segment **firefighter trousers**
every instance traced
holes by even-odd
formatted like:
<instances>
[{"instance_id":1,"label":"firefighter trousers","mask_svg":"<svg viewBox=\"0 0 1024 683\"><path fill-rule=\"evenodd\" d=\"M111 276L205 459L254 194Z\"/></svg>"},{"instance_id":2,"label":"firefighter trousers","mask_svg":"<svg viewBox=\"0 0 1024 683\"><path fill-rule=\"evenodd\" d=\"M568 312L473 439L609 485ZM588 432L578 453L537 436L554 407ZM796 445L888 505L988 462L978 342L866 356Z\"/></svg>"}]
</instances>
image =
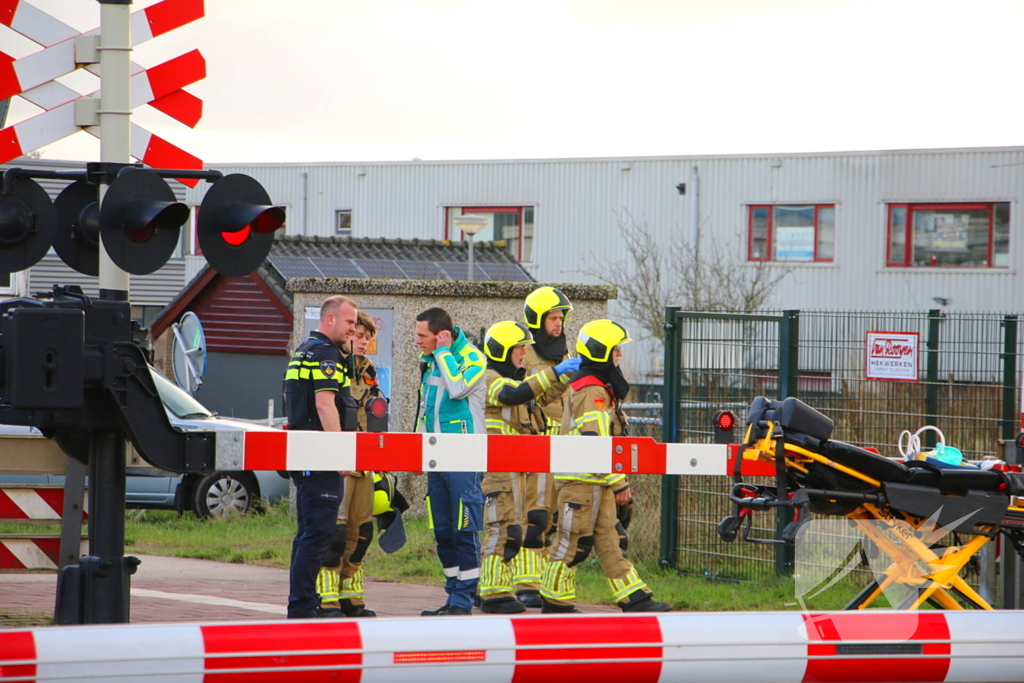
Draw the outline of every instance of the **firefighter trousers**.
<instances>
[{"instance_id":1,"label":"firefighter trousers","mask_svg":"<svg viewBox=\"0 0 1024 683\"><path fill-rule=\"evenodd\" d=\"M483 475L482 487L485 495L484 520L486 531L482 552L482 563L479 595L484 602L495 602L514 599L512 561L520 551L523 536L522 517L521 489L517 474L488 472Z\"/></svg>"},{"instance_id":2,"label":"firefighter trousers","mask_svg":"<svg viewBox=\"0 0 1024 683\"><path fill-rule=\"evenodd\" d=\"M522 549L512 561L513 582L515 594L536 593L540 590L542 574L551 540L554 519L557 509L557 495L554 483L554 476L550 473L520 473L513 476L518 478L522 492L523 510L523 538Z\"/></svg>"},{"instance_id":3,"label":"firefighter trousers","mask_svg":"<svg viewBox=\"0 0 1024 683\"><path fill-rule=\"evenodd\" d=\"M317 578L317 587L322 608L340 608L339 600L349 600L353 607L364 606L362 561L373 537L372 511L373 507L373 477L366 472L364 476L350 476L345 479L345 495L343 504L339 507L338 524L346 526L344 551L340 553L329 553Z\"/></svg>"},{"instance_id":4,"label":"firefighter trousers","mask_svg":"<svg viewBox=\"0 0 1024 683\"><path fill-rule=\"evenodd\" d=\"M559 516L556 535L550 548L542 579L541 595L545 600L556 605L570 607L575 604L576 566L585 560L591 551L595 552L616 601L620 607L626 607L650 596L651 592L625 556L626 533L617 519L615 497L610 487L572 480L560 480L555 484L558 491Z\"/></svg>"}]
</instances>

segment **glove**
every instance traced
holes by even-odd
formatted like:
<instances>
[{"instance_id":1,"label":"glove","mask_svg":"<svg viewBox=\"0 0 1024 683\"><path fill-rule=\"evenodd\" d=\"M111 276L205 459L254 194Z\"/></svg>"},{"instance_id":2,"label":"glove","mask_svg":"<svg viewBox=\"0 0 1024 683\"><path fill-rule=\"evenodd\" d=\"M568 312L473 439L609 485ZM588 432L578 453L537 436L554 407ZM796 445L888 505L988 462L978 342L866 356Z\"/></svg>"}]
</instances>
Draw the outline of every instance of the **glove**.
<instances>
[{"instance_id":1,"label":"glove","mask_svg":"<svg viewBox=\"0 0 1024 683\"><path fill-rule=\"evenodd\" d=\"M570 358L563 361L554 367L556 374L560 376L563 375L572 375L579 369L582 359L578 357L574 358Z\"/></svg>"}]
</instances>

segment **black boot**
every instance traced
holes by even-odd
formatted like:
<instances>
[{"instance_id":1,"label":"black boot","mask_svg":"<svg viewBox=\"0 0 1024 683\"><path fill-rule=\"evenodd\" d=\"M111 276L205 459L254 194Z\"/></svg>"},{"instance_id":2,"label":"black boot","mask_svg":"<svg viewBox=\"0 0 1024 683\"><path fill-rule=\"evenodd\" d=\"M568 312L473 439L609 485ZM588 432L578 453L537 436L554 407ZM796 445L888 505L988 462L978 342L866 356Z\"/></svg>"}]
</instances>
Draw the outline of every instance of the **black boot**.
<instances>
[{"instance_id":1,"label":"black boot","mask_svg":"<svg viewBox=\"0 0 1024 683\"><path fill-rule=\"evenodd\" d=\"M538 591L534 591L524 591L516 594L516 596L519 601L528 608L540 608L544 605Z\"/></svg>"},{"instance_id":2,"label":"black boot","mask_svg":"<svg viewBox=\"0 0 1024 683\"><path fill-rule=\"evenodd\" d=\"M353 618L361 618L376 617L376 613L372 610L367 609L364 605L354 605L350 599L340 599L340 608L346 617Z\"/></svg>"},{"instance_id":3,"label":"black boot","mask_svg":"<svg viewBox=\"0 0 1024 683\"><path fill-rule=\"evenodd\" d=\"M481 606L481 612L491 614L514 614L521 613L526 611L526 606L513 598L501 598L494 600L484 600Z\"/></svg>"},{"instance_id":4,"label":"black boot","mask_svg":"<svg viewBox=\"0 0 1024 683\"><path fill-rule=\"evenodd\" d=\"M550 602L542 597L542 603L541 614L562 613L582 613L571 605L561 605Z\"/></svg>"},{"instance_id":5,"label":"black boot","mask_svg":"<svg viewBox=\"0 0 1024 683\"><path fill-rule=\"evenodd\" d=\"M671 607L668 602L660 601L654 601L652 596L649 595L642 599L625 605L620 605L623 612L628 613L657 612L668 612L672 611Z\"/></svg>"},{"instance_id":6,"label":"black boot","mask_svg":"<svg viewBox=\"0 0 1024 683\"><path fill-rule=\"evenodd\" d=\"M421 612L421 616L459 616L470 615L471 611L460 607L447 604L436 610L425 610Z\"/></svg>"}]
</instances>

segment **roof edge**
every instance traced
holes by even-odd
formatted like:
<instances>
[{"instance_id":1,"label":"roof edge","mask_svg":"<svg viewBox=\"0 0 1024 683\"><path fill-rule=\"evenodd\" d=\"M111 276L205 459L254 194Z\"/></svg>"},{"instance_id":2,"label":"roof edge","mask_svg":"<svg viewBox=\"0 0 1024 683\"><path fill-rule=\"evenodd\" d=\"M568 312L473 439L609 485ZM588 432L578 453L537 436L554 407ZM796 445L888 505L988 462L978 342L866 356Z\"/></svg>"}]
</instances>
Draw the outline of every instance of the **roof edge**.
<instances>
[{"instance_id":1,"label":"roof edge","mask_svg":"<svg viewBox=\"0 0 1024 683\"><path fill-rule=\"evenodd\" d=\"M359 279L349 278L294 278L287 281L286 288L294 293L341 294L349 295L372 294L421 296L445 298L462 297L525 299L526 296L545 283L529 282L505 282L483 281ZM616 286L570 283L550 283L549 285L561 290L570 300L609 300L618 298L618 290Z\"/></svg>"}]
</instances>

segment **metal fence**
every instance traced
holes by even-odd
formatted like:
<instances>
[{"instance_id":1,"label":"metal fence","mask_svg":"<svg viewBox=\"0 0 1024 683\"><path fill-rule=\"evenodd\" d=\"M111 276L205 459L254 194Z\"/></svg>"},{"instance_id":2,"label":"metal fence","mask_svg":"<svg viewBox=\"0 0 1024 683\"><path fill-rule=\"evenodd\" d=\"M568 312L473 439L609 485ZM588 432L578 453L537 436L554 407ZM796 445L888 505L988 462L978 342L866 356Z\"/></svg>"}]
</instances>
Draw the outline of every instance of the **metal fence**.
<instances>
[{"instance_id":1,"label":"metal fence","mask_svg":"<svg viewBox=\"0 0 1024 683\"><path fill-rule=\"evenodd\" d=\"M1003 456L1000 439L1012 439L1019 426L1017 359L1022 351L1017 315L928 312L791 311L751 314L702 313L666 308L665 383L663 390L664 437L667 441L699 443L712 440L712 417L719 410L732 408L741 422L751 399L759 395L774 398L797 396L835 421L834 439L876 448L888 457L897 455L896 443L900 432L931 424L943 430L947 444L958 447L969 459ZM662 488L661 559L684 572L749 579L773 575L793 558L775 547L721 542L714 527L732 511L728 496L732 483L723 477L667 477ZM868 331L917 332L919 381L881 381L866 379L866 344ZM761 537L774 538L775 528L769 515L760 515L763 528L754 530ZM923 434L925 445L934 445L932 432Z\"/></svg>"}]
</instances>

